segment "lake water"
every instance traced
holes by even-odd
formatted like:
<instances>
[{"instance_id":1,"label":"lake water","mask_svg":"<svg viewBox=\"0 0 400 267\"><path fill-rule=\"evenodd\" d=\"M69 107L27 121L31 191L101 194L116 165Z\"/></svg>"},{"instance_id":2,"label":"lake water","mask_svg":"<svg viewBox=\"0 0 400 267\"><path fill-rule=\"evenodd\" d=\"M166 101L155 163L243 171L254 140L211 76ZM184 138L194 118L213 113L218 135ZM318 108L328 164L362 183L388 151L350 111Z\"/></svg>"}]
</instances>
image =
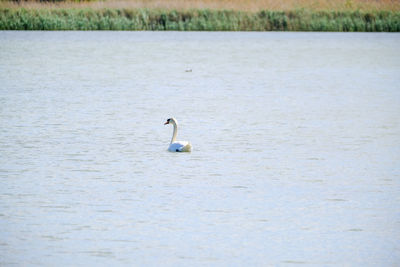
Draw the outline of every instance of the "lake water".
<instances>
[{"instance_id":1,"label":"lake water","mask_svg":"<svg viewBox=\"0 0 400 267\"><path fill-rule=\"evenodd\" d=\"M400 34L374 33L257 33L185 32L0 32L0 266L255 266L284 265L394 266L400 263ZM189 140L193 146L192 153L171 153L167 151L173 128L163 124L169 116L177 118L179 125L178 140Z\"/></svg>"}]
</instances>

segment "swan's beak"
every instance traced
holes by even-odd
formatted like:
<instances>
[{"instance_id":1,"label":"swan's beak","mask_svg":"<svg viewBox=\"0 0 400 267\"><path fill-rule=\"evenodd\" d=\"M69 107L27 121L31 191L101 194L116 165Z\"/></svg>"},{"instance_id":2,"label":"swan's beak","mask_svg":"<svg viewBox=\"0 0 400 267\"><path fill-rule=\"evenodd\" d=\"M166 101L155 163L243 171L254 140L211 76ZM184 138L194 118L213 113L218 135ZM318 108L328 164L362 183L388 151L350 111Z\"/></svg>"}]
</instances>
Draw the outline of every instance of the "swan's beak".
<instances>
[{"instance_id":1,"label":"swan's beak","mask_svg":"<svg viewBox=\"0 0 400 267\"><path fill-rule=\"evenodd\" d=\"M163 124L166 125L170 123L168 121Z\"/></svg>"}]
</instances>

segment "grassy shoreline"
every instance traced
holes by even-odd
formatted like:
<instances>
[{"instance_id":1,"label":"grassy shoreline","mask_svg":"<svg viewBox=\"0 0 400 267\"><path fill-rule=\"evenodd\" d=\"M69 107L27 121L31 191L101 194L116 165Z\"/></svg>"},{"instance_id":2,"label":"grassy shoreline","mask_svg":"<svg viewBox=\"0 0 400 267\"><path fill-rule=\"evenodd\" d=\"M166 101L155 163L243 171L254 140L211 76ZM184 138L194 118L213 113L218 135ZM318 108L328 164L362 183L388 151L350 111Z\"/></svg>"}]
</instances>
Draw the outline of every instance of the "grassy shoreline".
<instances>
[{"instance_id":1,"label":"grassy shoreline","mask_svg":"<svg viewBox=\"0 0 400 267\"><path fill-rule=\"evenodd\" d=\"M263 10L255 12L232 10L196 9L184 10L174 10L138 8L28 8L21 7L13 8L0 8L0 30L138 30L157 30L162 31L166 30L183 31L332 31L345 32L350 31L373 32L400 32L400 11L373 10L369 11L356 10L334 11L300 9L283 11L275 10Z\"/></svg>"},{"instance_id":2,"label":"grassy shoreline","mask_svg":"<svg viewBox=\"0 0 400 267\"><path fill-rule=\"evenodd\" d=\"M216 10L230 10L248 12L259 12L264 10L277 11L292 11L300 9L306 9L312 11L366 11L370 12L377 11L400 11L400 0L283 0L279 1L273 0L176 0L0 0L0 8L16 8L39 9L66 9L75 8L82 9L86 8L97 9L152 9L185 11L192 10L201 10L205 9Z\"/></svg>"}]
</instances>

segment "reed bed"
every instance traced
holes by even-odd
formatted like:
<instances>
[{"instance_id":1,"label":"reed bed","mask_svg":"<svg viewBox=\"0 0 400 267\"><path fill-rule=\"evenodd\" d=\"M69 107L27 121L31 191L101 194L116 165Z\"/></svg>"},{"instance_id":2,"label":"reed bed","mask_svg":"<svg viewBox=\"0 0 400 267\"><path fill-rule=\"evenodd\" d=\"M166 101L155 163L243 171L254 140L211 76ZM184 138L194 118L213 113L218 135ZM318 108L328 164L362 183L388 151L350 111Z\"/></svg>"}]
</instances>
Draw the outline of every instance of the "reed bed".
<instances>
[{"instance_id":1,"label":"reed bed","mask_svg":"<svg viewBox=\"0 0 400 267\"><path fill-rule=\"evenodd\" d=\"M47 0L38 1L33 0L15 1L0 0L0 8L31 8L38 9L61 8L66 9L70 8L115 9L161 9L170 11L175 10L179 11L197 9L230 10L252 12L259 12L263 10L280 11L290 11L300 9L306 9L314 11L367 11L371 12L380 11L400 11L400 0L283 0L279 1L273 0L177 0L84 0Z\"/></svg>"},{"instance_id":2,"label":"reed bed","mask_svg":"<svg viewBox=\"0 0 400 267\"><path fill-rule=\"evenodd\" d=\"M0 30L138 30L225 31L377 31L400 32L400 0L284 0L280 1L270 0L116 0L108 0L100 1L92 0L80 2L76 0L53 0L49 2L27 1L8 1L0 0Z\"/></svg>"},{"instance_id":3,"label":"reed bed","mask_svg":"<svg viewBox=\"0 0 400 267\"><path fill-rule=\"evenodd\" d=\"M372 12L362 11L313 11L302 9L287 11L276 11L264 10L256 12L250 12L230 10L197 9L189 10L135 9L114 9L106 8L98 9L86 8L82 9L68 8L49 9L5 8L0 8L0 30L154 30L201 31L377 31L400 32L400 12L386 11L376 11Z\"/></svg>"}]
</instances>

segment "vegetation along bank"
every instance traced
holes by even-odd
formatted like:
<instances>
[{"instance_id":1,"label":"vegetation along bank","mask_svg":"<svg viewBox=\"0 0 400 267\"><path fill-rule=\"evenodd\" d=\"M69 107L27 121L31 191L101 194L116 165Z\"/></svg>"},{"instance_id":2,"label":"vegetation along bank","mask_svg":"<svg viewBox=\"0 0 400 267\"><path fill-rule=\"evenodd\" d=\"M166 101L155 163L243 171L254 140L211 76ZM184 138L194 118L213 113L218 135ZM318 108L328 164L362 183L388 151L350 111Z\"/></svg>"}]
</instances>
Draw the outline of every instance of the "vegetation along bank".
<instances>
[{"instance_id":1,"label":"vegetation along bank","mask_svg":"<svg viewBox=\"0 0 400 267\"><path fill-rule=\"evenodd\" d=\"M333 31L346 32L351 31L374 32L400 32L400 11L388 10L316 10L300 8L295 10L272 10L244 11L240 10L194 9L182 10L151 8L95 8L87 7L79 8L73 7L57 8L0 7L0 30L155 30L162 31L166 30L181 31Z\"/></svg>"}]
</instances>

